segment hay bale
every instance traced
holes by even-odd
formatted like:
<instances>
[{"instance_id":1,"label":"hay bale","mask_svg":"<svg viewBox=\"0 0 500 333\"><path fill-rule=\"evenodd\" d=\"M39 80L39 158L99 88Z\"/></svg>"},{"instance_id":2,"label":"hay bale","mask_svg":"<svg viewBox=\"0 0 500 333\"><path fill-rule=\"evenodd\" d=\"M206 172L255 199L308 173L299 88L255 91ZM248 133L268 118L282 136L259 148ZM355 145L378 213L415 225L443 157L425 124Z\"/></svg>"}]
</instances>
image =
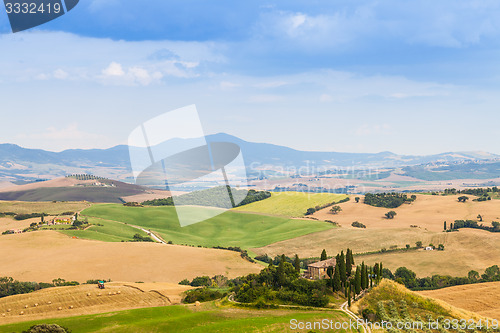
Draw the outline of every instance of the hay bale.
<instances>
[{"instance_id":1,"label":"hay bale","mask_svg":"<svg viewBox=\"0 0 500 333\"><path fill-rule=\"evenodd\" d=\"M11 312L11 309L7 309L7 312Z\"/></svg>"},{"instance_id":2,"label":"hay bale","mask_svg":"<svg viewBox=\"0 0 500 333\"><path fill-rule=\"evenodd\" d=\"M71 306L69 306L69 309L73 309L74 308L71 304Z\"/></svg>"},{"instance_id":3,"label":"hay bale","mask_svg":"<svg viewBox=\"0 0 500 333\"><path fill-rule=\"evenodd\" d=\"M47 302L49 305L53 303L50 301Z\"/></svg>"},{"instance_id":4,"label":"hay bale","mask_svg":"<svg viewBox=\"0 0 500 333\"><path fill-rule=\"evenodd\" d=\"M113 291L113 295L116 295L118 293L114 292Z\"/></svg>"},{"instance_id":5,"label":"hay bale","mask_svg":"<svg viewBox=\"0 0 500 333\"><path fill-rule=\"evenodd\" d=\"M117 291L118 294L121 294L121 291Z\"/></svg>"},{"instance_id":6,"label":"hay bale","mask_svg":"<svg viewBox=\"0 0 500 333\"><path fill-rule=\"evenodd\" d=\"M97 296L102 296L102 294L100 293L98 293Z\"/></svg>"},{"instance_id":7,"label":"hay bale","mask_svg":"<svg viewBox=\"0 0 500 333\"><path fill-rule=\"evenodd\" d=\"M87 296L91 296L91 293L87 293Z\"/></svg>"},{"instance_id":8,"label":"hay bale","mask_svg":"<svg viewBox=\"0 0 500 333\"><path fill-rule=\"evenodd\" d=\"M58 311L62 310L62 307L58 307Z\"/></svg>"},{"instance_id":9,"label":"hay bale","mask_svg":"<svg viewBox=\"0 0 500 333\"><path fill-rule=\"evenodd\" d=\"M25 305L24 308L26 309L30 306L27 305Z\"/></svg>"},{"instance_id":10,"label":"hay bale","mask_svg":"<svg viewBox=\"0 0 500 333\"><path fill-rule=\"evenodd\" d=\"M202 304L198 301L196 301L195 304L195 306L199 306Z\"/></svg>"},{"instance_id":11,"label":"hay bale","mask_svg":"<svg viewBox=\"0 0 500 333\"><path fill-rule=\"evenodd\" d=\"M7 315L4 313L1 315L4 317Z\"/></svg>"},{"instance_id":12,"label":"hay bale","mask_svg":"<svg viewBox=\"0 0 500 333\"><path fill-rule=\"evenodd\" d=\"M22 311L21 310L20 315L24 315L24 311Z\"/></svg>"},{"instance_id":13,"label":"hay bale","mask_svg":"<svg viewBox=\"0 0 500 333\"><path fill-rule=\"evenodd\" d=\"M38 305L38 303L36 303L35 302L34 307L37 307Z\"/></svg>"}]
</instances>

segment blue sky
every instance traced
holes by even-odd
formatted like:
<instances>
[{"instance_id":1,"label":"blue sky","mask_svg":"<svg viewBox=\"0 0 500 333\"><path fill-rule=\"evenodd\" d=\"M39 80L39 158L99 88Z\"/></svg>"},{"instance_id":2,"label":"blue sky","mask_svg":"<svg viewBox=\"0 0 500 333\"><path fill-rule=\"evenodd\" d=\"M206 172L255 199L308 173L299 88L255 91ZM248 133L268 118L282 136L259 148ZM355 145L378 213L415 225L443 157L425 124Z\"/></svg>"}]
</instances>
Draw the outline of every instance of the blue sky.
<instances>
[{"instance_id":1,"label":"blue sky","mask_svg":"<svg viewBox=\"0 0 500 333\"><path fill-rule=\"evenodd\" d=\"M43 26L17 34L11 34L5 12L0 13L0 79L0 141L53 150L72 148L106 147L127 142L128 135L139 124L164 112L187 105L196 104L207 133L226 132L250 141L269 142L306 150L369 152L391 151L404 154L426 154L450 151L482 150L500 154L494 133L498 132L500 96L500 3L496 1L315 1L148 1L142 4L131 0L83 0L71 12Z\"/></svg>"}]
</instances>

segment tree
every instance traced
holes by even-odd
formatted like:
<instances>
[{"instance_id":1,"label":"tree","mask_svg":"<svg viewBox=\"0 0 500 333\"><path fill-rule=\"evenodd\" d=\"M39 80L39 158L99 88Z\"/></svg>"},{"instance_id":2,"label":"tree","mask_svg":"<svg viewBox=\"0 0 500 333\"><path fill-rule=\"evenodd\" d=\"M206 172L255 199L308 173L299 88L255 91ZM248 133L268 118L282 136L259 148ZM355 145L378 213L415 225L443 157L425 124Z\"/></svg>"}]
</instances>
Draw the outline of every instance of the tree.
<instances>
[{"instance_id":1,"label":"tree","mask_svg":"<svg viewBox=\"0 0 500 333\"><path fill-rule=\"evenodd\" d=\"M422 248L423 244L422 241L417 241L416 244L417 249L418 248Z\"/></svg>"},{"instance_id":2,"label":"tree","mask_svg":"<svg viewBox=\"0 0 500 333\"><path fill-rule=\"evenodd\" d=\"M479 213L477 217L479 220L480 223L481 221L482 223L483 219L481 215Z\"/></svg>"},{"instance_id":3,"label":"tree","mask_svg":"<svg viewBox=\"0 0 500 333\"><path fill-rule=\"evenodd\" d=\"M42 214L41 217L41 224L45 223L44 222L44 214Z\"/></svg>"},{"instance_id":4,"label":"tree","mask_svg":"<svg viewBox=\"0 0 500 333\"><path fill-rule=\"evenodd\" d=\"M349 285L347 289L346 289L347 291L348 305L350 308L351 304L351 286Z\"/></svg>"},{"instance_id":5,"label":"tree","mask_svg":"<svg viewBox=\"0 0 500 333\"><path fill-rule=\"evenodd\" d=\"M410 249L411 245L410 247L410 244L406 244L406 249Z\"/></svg>"},{"instance_id":6,"label":"tree","mask_svg":"<svg viewBox=\"0 0 500 333\"><path fill-rule=\"evenodd\" d=\"M367 267L363 262L361 266L361 289L363 290L367 288L368 286L368 278Z\"/></svg>"},{"instance_id":7,"label":"tree","mask_svg":"<svg viewBox=\"0 0 500 333\"><path fill-rule=\"evenodd\" d=\"M453 223L450 223L450 230L453 230Z\"/></svg>"},{"instance_id":8,"label":"tree","mask_svg":"<svg viewBox=\"0 0 500 333\"><path fill-rule=\"evenodd\" d=\"M466 196L460 196L459 198L458 196L458 201L461 202L465 203L469 198Z\"/></svg>"},{"instance_id":9,"label":"tree","mask_svg":"<svg viewBox=\"0 0 500 333\"><path fill-rule=\"evenodd\" d=\"M440 251L444 251L445 248L443 244L439 244L438 246L438 250Z\"/></svg>"},{"instance_id":10,"label":"tree","mask_svg":"<svg viewBox=\"0 0 500 333\"><path fill-rule=\"evenodd\" d=\"M386 218L388 219L392 219L398 214L394 211L390 211L384 215L386 216Z\"/></svg>"},{"instance_id":11,"label":"tree","mask_svg":"<svg viewBox=\"0 0 500 333\"><path fill-rule=\"evenodd\" d=\"M357 266L356 269L354 280L354 290L355 294L359 294L361 291L361 277L360 266Z\"/></svg>"},{"instance_id":12,"label":"tree","mask_svg":"<svg viewBox=\"0 0 500 333\"><path fill-rule=\"evenodd\" d=\"M336 214L342 211L342 208L340 206L336 205L334 206L330 209L330 211L331 213Z\"/></svg>"},{"instance_id":13,"label":"tree","mask_svg":"<svg viewBox=\"0 0 500 333\"><path fill-rule=\"evenodd\" d=\"M300 273L300 260L297 254L295 256L294 263L294 267L297 272Z\"/></svg>"},{"instance_id":14,"label":"tree","mask_svg":"<svg viewBox=\"0 0 500 333\"><path fill-rule=\"evenodd\" d=\"M355 202L358 203L359 203L360 199L360 197L355 197Z\"/></svg>"},{"instance_id":15,"label":"tree","mask_svg":"<svg viewBox=\"0 0 500 333\"><path fill-rule=\"evenodd\" d=\"M349 249L347 249L346 260L346 272L347 276L350 276L352 272L352 268L353 262L351 262L352 257L351 254L351 250Z\"/></svg>"},{"instance_id":16,"label":"tree","mask_svg":"<svg viewBox=\"0 0 500 333\"><path fill-rule=\"evenodd\" d=\"M331 280L333 277L334 272L334 268L333 266L329 266L327 269L326 274L327 272L328 278L329 276Z\"/></svg>"},{"instance_id":17,"label":"tree","mask_svg":"<svg viewBox=\"0 0 500 333\"><path fill-rule=\"evenodd\" d=\"M396 271L394 275L396 279L396 280L400 280L406 287L411 288L415 287L417 284L416 278L416 274L412 271L408 269L405 267L399 267Z\"/></svg>"},{"instance_id":18,"label":"tree","mask_svg":"<svg viewBox=\"0 0 500 333\"><path fill-rule=\"evenodd\" d=\"M415 201L417 197L415 196L417 195L411 195L411 200L414 201Z\"/></svg>"},{"instance_id":19,"label":"tree","mask_svg":"<svg viewBox=\"0 0 500 333\"><path fill-rule=\"evenodd\" d=\"M340 265L339 264L340 270L340 276L343 286L346 287L347 276L346 271L346 267L345 256L342 250L341 253L339 257Z\"/></svg>"},{"instance_id":20,"label":"tree","mask_svg":"<svg viewBox=\"0 0 500 333\"><path fill-rule=\"evenodd\" d=\"M306 215L311 215L315 213L316 211L316 209L314 208L308 208L306 212Z\"/></svg>"},{"instance_id":21,"label":"tree","mask_svg":"<svg viewBox=\"0 0 500 333\"><path fill-rule=\"evenodd\" d=\"M327 254L325 249L324 248L321 254L320 261L327 260Z\"/></svg>"},{"instance_id":22,"label":"tree","mask_svg":"<svg viewBox=\"0 0 500 333\"><path fill-rule=\"evenodd\" d=\"M468 279L472 282L477 282L480 278L480 276L478 272L474 270L470 270L472 271L469 271L468 275Z\"/></svg>"},{"instance_id":23,"label":"tree","mask_svg":"<svg viewBox=\"0 0 500 333\"><path fill-rule=\"evenodd\" d=\"M341 290L341 286L342 282L340 278L340 271L338 263L335 268L335 271L333 277L333 288L332 288L334 292L339 291Z\"/></svg>"},{"instance_id":24,"label":"tree","mask_svg":"<svg viewBox=\"0 0 500 333\"><path fill-rule=\"evenodd\" d=\"M444 221L444 225L443 230L446 231L447 229L447 223L448 222Z\"/></svg>"}]
</instances>

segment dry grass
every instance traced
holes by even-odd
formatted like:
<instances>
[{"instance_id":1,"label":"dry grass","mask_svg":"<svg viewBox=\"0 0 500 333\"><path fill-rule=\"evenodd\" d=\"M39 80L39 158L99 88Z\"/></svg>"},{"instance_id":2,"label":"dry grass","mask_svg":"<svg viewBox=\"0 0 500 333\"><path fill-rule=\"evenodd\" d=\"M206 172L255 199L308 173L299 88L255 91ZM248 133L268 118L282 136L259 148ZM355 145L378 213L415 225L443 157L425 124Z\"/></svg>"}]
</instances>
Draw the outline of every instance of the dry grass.
<instances>
[{"instance_id":1,"label":"dry grass","mask_svg":"<svg viewBox=\"0 0 500 333\"><path fill-rule=\"evenodd\" d=\"M34 202L12 201L0 201L0 212L13 212L17 214L34 213L46 213L50 215L55 215L70 211L73 212L78 212L82 210L91 206L91 203L85 202Z\"/></svg>"},{"instance_id":2,"label":"dry grass","mask_svg":"<svg viewBox=\"0 0 500 333\"><path fill-rule=\"evenodd\" d=\"M0 299L0 325L9 323L46 318L51 318L100 313L137 308L171 305L180 303L182 293L191 288L174 284L132 284L113 282L107 284L104 290L97 289L97 285L83 285L71 287L60 287L45 289L32 293L7 297Z\"/></svg>"},{"instance_id":3,"label":"dry grass","mask_svg":"<svg viewBox=\"0 0 500 333\"><path fill-rule=\"evenodd\" d=\"M0 261L0 271L21 281L27 281L48 282L55 278L61 278L83 282L89 279L102 278L109 278L115 281L135 281L154 282L158 281L176 283L185 278L191 279L197 276L223 274L229 277L234 277L260 271L260 266L243 260L237 252L153 243L108 243L88 240L74 239L54 231L40 231L30 233L0 236L0 251L3 257L8 259Z\"/></svg>"},{"instance_id":4,"label":"dry grass","mask_svg":"<svg viewBox=\"0 0 500 333\"><path fill-rule=\"evenodd\" d=\"M483 283L470 285L457 286L436 290L419 292L419 294L427 296L444 301L456 307L477 313L483 316L500 320L500 282L491 282L487 283Z\"/></svg>"},{"instance_id":5,"label":"dry grass","mask_svg":"<svg viewBox=\"0 0 500 333\"><path fill-rule=\"evenodd\" d=\"M500 257L500 234L487 232L482 230L464 229L459 232L447 233L435 233L426 231L405 229L379 230L350 230L340 228L312 234L281 242L253 250L260 255L266 253L273 256L284 253L290 257L296 253L301 257L319 257L322 249L326 249L328 255L335 255L348 247L359 253L371 249L376 250L380 249L380 245L397 244L405 240L414 246L416 240L420 240L427 244L432 243L436 246L441 243L445 245L445 251L425 251L421 250L404 252L380 253L355 257L356 262L364 261L369 264L382 261L385 267L394 270L403 265L416 272L418 276L422 277L436 274L458 276L466 276L469 271L473 269L481 272L487 267L497 264Z\"/></svg>"},{"instance_id":6,"label":"dry grass","mask_svg":"<svg viewBox=\"0 0 500 333\"><path fill-rule=\"evenodd\" d=\"M360 203L355 203L353 196L349 202L340 204L343 211L337 214L331 214L328 208L316 212L313 216L321 220L331 220L339 223L344 227L351 228L351 222L358 221L365 224L368 229L380 228L384 229L401 228L408 228L412 225L416 225L425 230L434 231L443 231L443 221L451 222L461 219L476 219L478 213L482 215L486 224L492 221L500 221L500 206L497 201L475 202L459 203L457 200L458 196L443 196L417 195L417 200L411 204L406 204L394 209L390 209L370 206L362 203L363 199L362 195ZM397 214L393 220L385 219L384 214L390 210L394 210ZM475 196L468 195L471 200Z\"/></svg>"}]
</instances>

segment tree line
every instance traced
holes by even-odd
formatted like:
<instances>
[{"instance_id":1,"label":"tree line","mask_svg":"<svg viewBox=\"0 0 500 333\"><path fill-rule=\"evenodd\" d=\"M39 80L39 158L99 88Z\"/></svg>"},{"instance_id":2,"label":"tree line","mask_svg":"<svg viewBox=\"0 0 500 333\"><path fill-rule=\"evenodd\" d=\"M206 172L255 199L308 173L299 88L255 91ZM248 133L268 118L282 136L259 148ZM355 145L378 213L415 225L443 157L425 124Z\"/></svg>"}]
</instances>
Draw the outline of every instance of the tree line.
<instances>
[{"instance_id":1,"label":"tree line","mask_svg":"<svg viewBox=\"0 0 500 333\"><path fill-rule=\"evenodd\" d=\"M416 200L416 195L411 195L409 198L406 194L391 192L393 193L378 193L374 194L370 193L366 193L364 199L364 203L375 207L396 208L400 206L405 203L410 203Z\"/></svg>"},{"instance_id":2,"label":"tree line","mask_svg":"<svg viewBox=\"0 0 500 333\"><path fill-rule=\"evenodd\" d=\"M388 269L384 269L383 276L385 278L391 279L404 285L411 290L430 290L444 288L459 285L463 285L484 282L500 281L500 269L497 264L487 268L481 276L476 270L471 270L466 277L454 277L446 275L434 275L430 277L418 278L416 277L416 273L405 267L399 267L394 274Z\"/></svg>"}]
</instances>

